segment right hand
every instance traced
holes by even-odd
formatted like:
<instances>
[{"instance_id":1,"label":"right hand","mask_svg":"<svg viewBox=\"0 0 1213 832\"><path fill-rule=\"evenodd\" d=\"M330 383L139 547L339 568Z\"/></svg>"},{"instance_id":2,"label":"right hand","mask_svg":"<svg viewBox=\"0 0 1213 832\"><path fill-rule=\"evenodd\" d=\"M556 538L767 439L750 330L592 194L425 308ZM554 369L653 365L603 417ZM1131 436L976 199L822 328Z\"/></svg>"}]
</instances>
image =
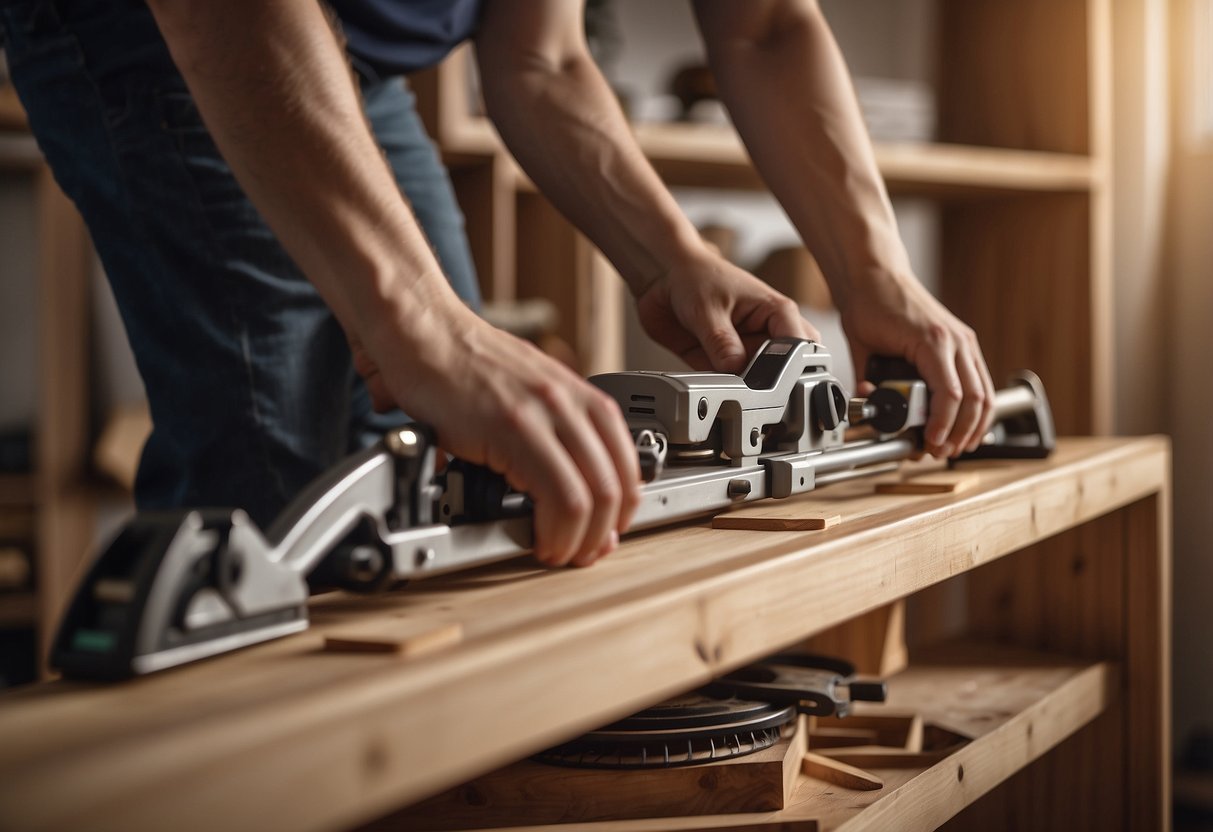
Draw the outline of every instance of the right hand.
<instances>
[{"instance_id":1,"label":"right hand","mask_svg":"<svg viewBox=\"0 0 1213 832\"><path fill-rule=\"evenodd\" d=\"M612 398L527 342L495 329L457 302L404 318L387 319L363 340L351 337L356 370L365 379L377 411L398 407L436 430L440 445L455 456L503 474L512 488L530 495L534 504L535 556L547 566L586 566L613 551L640 501L640 471L636 448L618 405Z\"/></svg>"}]
</instances>

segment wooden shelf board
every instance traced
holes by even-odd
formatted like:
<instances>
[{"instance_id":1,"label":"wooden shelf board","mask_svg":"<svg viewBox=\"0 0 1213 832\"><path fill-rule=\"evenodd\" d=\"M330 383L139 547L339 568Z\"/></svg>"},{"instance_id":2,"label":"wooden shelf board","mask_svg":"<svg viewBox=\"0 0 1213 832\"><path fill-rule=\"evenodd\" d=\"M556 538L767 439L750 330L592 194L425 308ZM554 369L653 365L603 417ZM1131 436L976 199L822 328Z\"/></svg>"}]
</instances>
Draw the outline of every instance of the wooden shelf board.
<instances>
[{"instance_id":1,"label":"wooden shelf board","mask_svg":"<svg viewBox=\"0 0 1213 832\"><path fill-rule=\"evenodd\" d=\"M1096 187L1102 180L1094 160L1084 155L1042 152L942 143L875 143L876 160L891 192L898 194L918 194L945 198L981 195L1044 192L1082 192ZM764 187L736 133L731 128L679 123L641 123L634 126L637 143L671 186L759 189ZM496 133L485 118L467 118L450 127L442 142L450 161L457 164L466 159L504 153ZM519 188L528 189L532 187L519 173Z\"/></svg>"},{"instance_id":2,"label":"wooden shelf board","mask_svg":"<svg viewBox=\"0 0 1213 832\"><path fill-rule=\"evenodd\" d=\"M941 143L877 143L875 147L877 162L891 191L898 193L920 193L938 195L997 192L1082 191L1092 188L1098 181L1091 158L1072 154L1048 153ZM736 133L730 128L675 123L635 125L638 142L657 168L675 184L690 185L719 183L723 186L743 187L761 184Z\"/></svg>"},{"instance_id":3,"label":"wooden shelf board","mask_svg":"<svg viewBox=\"0 0 1213 832\"><path fill-rule=\"evenodd\" d=\"M1165 439L1066 439L1050 460L980 463L981 482L965 494L923 497L875 495L870 482L841 482L802 496L843 513L843 524L822 532L713 531L708 523L688 524L628 538L613 556L592 569L548 571L525 559L419 582L405 591L355 598L338 593L312 600L309 631L124 685L54 684L0 698L0 769L14 773L0 780L0 827L59 827L104 815L109 828L156 828L168 817L193 820L181 829L224 825L335 828L371 819L632 712L855 616L1151 495L1165 487L1168 453ZM410 663L385 655L323 653L324 636L336 627L404 618L463 624L463 643ZM418 748L425 749L425 766L416 765Z\"/></svg>"},{"instance_id":4,"label":"wooden shelf board","mask_svg":"<svg viewBox=\"0 0 1213 832\"><path fill-rule=\"evenodd\" d=\"M36 477L32 474L14 474L2 473L0 477L0 507L28 507L36 504Z\"/></svg>"},{"instance_id":5,"label":"wooden shelf board","mask_svg":"<svg viewBox=\"0 0 1213 832\"><path fill-rule=\"evenodd\" d=\"M0 629L9 629L35 626L39 607L37 596L32 592L0 593Z\"/></svg>"},{"instance_id":6,"label":"wooden shelf board","mask_svg":"<svg viewBox=\"0 0 1213 832\"><path fill-rule=\"evenodd\" d=\"M722 828L802 828L823 832L897 829L905 832L935 828L1104 712L1116 696L1118 672L1112 665L993 645L971 642L938 646L915 656L910 667L888 680L889 698L883 706L866 704L856 707L856 714L919 713L925 722L973 739L930 768L869 769L885 782L882 790L866 791L842 788L802 776L786 809L774 812L537 826L511 827L512 832L642 832ZM388 818L382 828L412 828L407 825L391 827Z\"/></svg>"}]
</instances>

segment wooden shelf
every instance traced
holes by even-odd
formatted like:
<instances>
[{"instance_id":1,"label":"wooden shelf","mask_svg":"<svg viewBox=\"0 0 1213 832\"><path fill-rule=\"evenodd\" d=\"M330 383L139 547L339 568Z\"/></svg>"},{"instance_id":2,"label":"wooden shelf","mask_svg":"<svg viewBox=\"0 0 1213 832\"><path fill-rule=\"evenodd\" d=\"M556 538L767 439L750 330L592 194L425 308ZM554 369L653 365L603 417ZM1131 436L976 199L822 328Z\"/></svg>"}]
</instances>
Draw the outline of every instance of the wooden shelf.
<instances>
[{"instance_id":1,"label":"wooden shelf","mask_svg":"<svg viewBox=\"0 0 1213 832\"><path fill-rule=\"evenodd\" d=\"M851 790L801 776L786 809L774 812L512 827L513 832L655 832L659 830L801 828L816 832L874 830L929 830L937 827L1100 715L1116 700L1118 672L1112 665L971 641L942 646L916 654L912 666L888 681L889 699L884 705L857 705L856 714L915 713L925 722L972 740L929 768L868 769L882 779L885 787L872 791ZM410 823L408 810L372 825L371 829L426 828L459 829L492 827L492 808L473 806L451 809L459 814L436 827Z\"/></svg>"},{"instance_id":2,"label":"wooden shelf","mask_svg":"<svg viewBox=\"0 0 1213 832\"><path fill-rule=\"evenodd\" d=\"M1091 661L1126 661L1125 709L1136 713L1124 736L1143 781L1125 794L1124 812L1151 811L1156 804L1144 778L1158 771L1161 711L1151 710L1161 658L1157 594L1160 559L1157 501L1165 488L1169 449L1162 438L1064 440L1050 460L976 463L981 480L964 494L929 497L877 495L865 481L838 483L795 499L832 507L845 520L825 532L714 531L706 522L631 536L610 559L591 569L549 571L525 559L419 582L403 591L355 598L338 592L312 600L309 631L122 686L56 683L0 697L0 823L5 829L61 828L103 816L106 829L160 828L169 817L182 829L226 827L335 829L370 820L685 690L783 647L963 572L988 570L1010 553L1112 512L1114 525L1082 571L1071 570L1065 554L1048 560L1065 568L1065 576L1030 594L1059 608L1128 596L1134 605ZM325 633L353 625L398 624L400 619L461 623L465 639L443 652L409 662L384 654L335 654L322 651ZM1109 594L1102 562L1118 569L1130 541L1136 546L1131 587ZM1049 636L1106 620L1094 614L1049 629ZM1083 652L1043 643L1042 648L1077 655ZM1138 639L1131 654L1122 638Z\"/></svg>"},{"instance_id":3,"label":"wooden shelf","mask_svg":"<svg viewBox=\"0 0 1213 832\"><path fill-rule=\"evenodd\" d=\"M942 197L1021 192L1079 192L1089 190L1100 180L1090 157L1074 154L1049 153L941 143L877 143L875 147L878 164L891 191L902 194L922 194ZM649 159L671 184L692 186L763 187L739 139L731 128L688 124L637 124L634 133Z\"/></svg>"},{"instance_id":4,"label":"wooden shelf","mask_svg":"<svg viewBox=\"0 0 1213 832\"><path fill-rule=\"evenodd\" d=\"M32 592L0 593L0 629L10 629L28 627L33 627L37 623L39 610L38 597Z\"/></svg>"}]
</instances>

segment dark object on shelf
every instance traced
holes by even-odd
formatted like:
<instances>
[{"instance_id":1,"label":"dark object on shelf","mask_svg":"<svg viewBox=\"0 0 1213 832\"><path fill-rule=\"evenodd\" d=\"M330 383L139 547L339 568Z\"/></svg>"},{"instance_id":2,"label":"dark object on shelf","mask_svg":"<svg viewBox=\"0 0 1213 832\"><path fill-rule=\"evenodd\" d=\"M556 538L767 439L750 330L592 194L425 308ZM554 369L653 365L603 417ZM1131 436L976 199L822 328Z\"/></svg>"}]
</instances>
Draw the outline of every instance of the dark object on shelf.
<instances>
[{"instance_id":1,"label":"dark object on shelf","mask_svg":"<svg viewBox=\"0 0 1213 832\"><path fill-rule=\"evenodd\" d=\"M32 466L32 432L27 428L0 432L0 473L28 473Z\"/></svg>"},{"instance_id":2,"label":"dark object on shelf","mask_svg":"<svg viewBox=\"0 0 1213 832\"><path fill-rule=\"evenodd\" d=\"M669 82L669 91L680 101L682 108L682 118L687 119L692 108L702 101L719 99L716 81L710 68L702 64L685 65L677 70Z\"/></svg>"},{"instance_id":3,"label":"dark object on shelf","mask_svg":"<svg viewBox=\"0 0 1213 832\"><path fill-rule=\"evenodd\" d=\"M665 702L613 724L536 755L536 760L547 764L581 768L633 769L678 767L703 764L747 755L774 745L780 739L783 729L796 719L796 708L766 702L744 700L729 696L717 697L705 691L697 691Z\"/></svg>"},{"instance_id":4,"label":"dark object on shelf","mask_svg":"<svg viewBox=\"0 0 1213 832\"><path fill-rule=\"evenodd\" d=\"M886 693L883 681L862 682L854 679L854 667L844 660L830 657L784 653L735 671L698 690L662 703L537 755L536 760L549 764L581 768L637 769L678 767L704 764L751 754L776 744L799 713L814 716L846 716L853 701L884 702Z\"/></svg>"},{"instance_id":5,"label":"dark object on shelf","mask_svg":"<svg viewBox=\"0 0 1213 832\"><path fill-rule=\"evenodd\" d=\"M37 678L37 644L34 629L0 630L0 689L34 682Z\"/></svg>"}]
</instances>

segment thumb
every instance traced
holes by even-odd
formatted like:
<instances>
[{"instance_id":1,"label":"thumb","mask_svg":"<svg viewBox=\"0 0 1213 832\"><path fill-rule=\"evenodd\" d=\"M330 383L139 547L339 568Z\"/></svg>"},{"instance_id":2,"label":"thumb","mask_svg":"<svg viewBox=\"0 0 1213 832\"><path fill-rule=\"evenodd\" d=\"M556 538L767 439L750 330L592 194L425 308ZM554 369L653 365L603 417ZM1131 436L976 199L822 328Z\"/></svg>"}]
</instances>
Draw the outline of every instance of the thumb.
<instances>
[{"instance_id":1,"label":"thumb","mask_svg":"<svg viewBox=\"0 0 1213 832\"><path fill-rule=\"evenodd\" d=\"M744 346L726 310L722 308L714 308L706 311L695 324L693 331L712 366L718 372L739 372L744 366L747 355Z\"/></svg>"}]
</instances>

